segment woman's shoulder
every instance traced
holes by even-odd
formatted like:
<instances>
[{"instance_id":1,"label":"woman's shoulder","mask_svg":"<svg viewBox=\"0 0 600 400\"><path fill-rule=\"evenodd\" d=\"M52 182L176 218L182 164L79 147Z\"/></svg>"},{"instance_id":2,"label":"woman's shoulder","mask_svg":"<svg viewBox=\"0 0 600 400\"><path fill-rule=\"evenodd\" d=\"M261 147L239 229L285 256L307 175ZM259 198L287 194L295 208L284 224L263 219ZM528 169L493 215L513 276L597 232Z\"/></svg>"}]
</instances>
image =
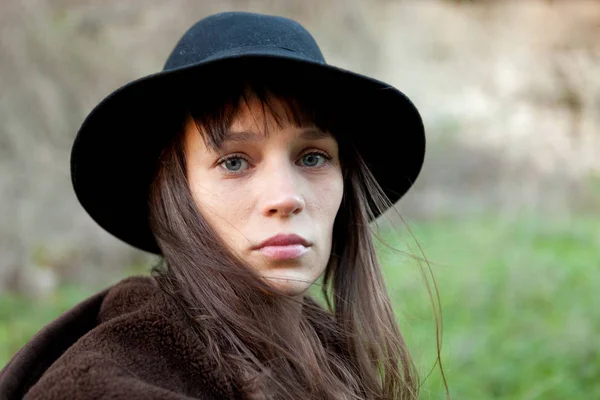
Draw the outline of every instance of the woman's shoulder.
<instances>
[{"instance_id":1,"label":"woman's shoulder","mask_svg":"<svg viewBox=\"0 0 600 400\"><path fill-rule=\"evenodd\" d=\"M99 324L108 322L115 319L141 311L147 308L153 308L160 309L163 302L162 294L153 277L147 276L136 276L126 278L109 288L103 301L98 316L98 320Z\"/></svg>"},{"instance_id":2,"label":"woman's shoulder","mask_svg":"<svg viewBox=\"0 0 600 400\"><path fill-rule=\"evenodd\" d=\"M181 398L185 395L202 395L208 383L203 373L203 347L185 326L182 320L175 315L167 297L151 277L130 277L93 297L92 305L77 306L53 322L54 333L50 335L42 330L38 335L46 333L45 346L26 349L20 358L30 358L28 367L33 371L44 370L33 382L21 382L22 395L27 392L26 398L38 399L107 397L132 399L141 398ZM65 335L74 335L68 332L69 325L77 325L78 320L88 320L86 332L80 332L77 338L59 354L48 350L59 347ZM9 364L0 381L14 373ZM77 319L70 314L76 309ZM65 321L65 315L70 316L70 321ZM89 323L90 319L96 320L94 324Z\"/></svg>"}]
</instances>

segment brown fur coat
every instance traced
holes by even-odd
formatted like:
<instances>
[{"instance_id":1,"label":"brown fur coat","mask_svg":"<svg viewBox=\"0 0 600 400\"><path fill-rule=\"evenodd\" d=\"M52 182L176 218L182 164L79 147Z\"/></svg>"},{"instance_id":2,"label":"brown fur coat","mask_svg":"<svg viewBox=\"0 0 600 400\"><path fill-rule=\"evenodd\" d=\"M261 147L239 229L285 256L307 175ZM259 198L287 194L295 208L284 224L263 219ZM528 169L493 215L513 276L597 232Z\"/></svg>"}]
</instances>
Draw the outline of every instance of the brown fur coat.
<instances>
[{"instance_id":1,"label":"brown fur coat","mask_svg":"<svg viewBox=\"0 0 600 400\"><path fill-rule=\"evenodd\" d=\"M233 383L214 372L215 368L203 353L203 347L197 338L190 334L183 321L173 313L166 296L150 277L132 277L124 280L112 287L91 297L65 313L40 331L16 354L0 373L0 399L24 399L56 400L60 399L163 400L240 398Z\"/></svg>"}]
</instances>

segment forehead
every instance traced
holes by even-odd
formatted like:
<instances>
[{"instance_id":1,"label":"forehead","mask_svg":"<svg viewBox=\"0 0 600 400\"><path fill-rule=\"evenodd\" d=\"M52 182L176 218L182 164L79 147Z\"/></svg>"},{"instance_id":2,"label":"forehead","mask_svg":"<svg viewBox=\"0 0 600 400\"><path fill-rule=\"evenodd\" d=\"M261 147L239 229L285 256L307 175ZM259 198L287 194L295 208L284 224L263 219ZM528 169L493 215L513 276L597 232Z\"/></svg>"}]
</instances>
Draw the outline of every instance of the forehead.
<instances>
[{"instance_id":1,"label":"forehead","mask_svg":"<svg viewBox=\"0 0 600 400\"><path fill-rule=\"evenodd\" d=\"M276 97L271 97L267 99L263 100L254 95L244 96L239 103L237 109L232 111L232 121L231 128L238 126L248 127L251 125L256 125L264 123L280 121L289 123L289 115L290 111L288 106L280 99Z\"/></svg>"},{"instance_id":2,"label":"forehead","mask_svg":"<svg viewBox=\"0 0 600 400\"><path fill-rule=\"evenodd\" d=\"M246 91L237 100L217 106L216 112L207 113L203 110L192 109L188 115L185 130L188 134L192 133L199 134L206 146L214 150L220 149L224 142L233 141L241 141L265 139L271 133L289 130L298 133L303 139L313 139L334 138L327 128L318 124L315 112L307 105L298 103L295 99L285 99L272 95L258 95L250 91Z\"/></svg>"},{"instance_id":3,"label":"forehead","mask_svg":"<svg viewBox=\"0 0 600 400\"><path fill-rule=\"evenodd\" d=\"M301 128L316 128L313 120L307 115L302 115L302 111L294 108L289 101L285 101L275 96L270 96L265 98L261 98L251 93L249 96L244 96L238 105L237 109L232 112L230 123L228 127L228 136L237 132L259 132L266 136L271 132L282 130L291 126Z\"/></svg>"}]
</instances>

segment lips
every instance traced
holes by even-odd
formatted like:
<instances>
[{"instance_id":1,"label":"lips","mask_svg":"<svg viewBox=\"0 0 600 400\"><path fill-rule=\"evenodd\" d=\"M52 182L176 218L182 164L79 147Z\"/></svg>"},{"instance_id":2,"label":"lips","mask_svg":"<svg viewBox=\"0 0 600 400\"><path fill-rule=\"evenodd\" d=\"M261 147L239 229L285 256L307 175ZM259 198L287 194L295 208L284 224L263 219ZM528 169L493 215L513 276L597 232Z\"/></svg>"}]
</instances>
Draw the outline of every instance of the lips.
<instances>
[{"instance_id":1,"label":"lips","mask_svg":"<svg viewBox=\"0 0 600 400\"><path fill-rule=\"evenodd\" d=\"M256 247L258 249L269 246L278 246L301 245L306 247L310 247L310 243L302 237L294 234L279 234L268 239L264 241Z\"/></svg>"},{"instance_id":2,"label":"lips","mask_svg":"<svg viewBox=\"0 0 600 400\"><path fill-rule=\"evenodd\" d=\"M307 252L309 248L312 244L302 237L294 234L281 234L272 237L264 241L254 248L256 250L266 257L275 260L288 260L298 258Z\"/></svg>"}]
</instances>

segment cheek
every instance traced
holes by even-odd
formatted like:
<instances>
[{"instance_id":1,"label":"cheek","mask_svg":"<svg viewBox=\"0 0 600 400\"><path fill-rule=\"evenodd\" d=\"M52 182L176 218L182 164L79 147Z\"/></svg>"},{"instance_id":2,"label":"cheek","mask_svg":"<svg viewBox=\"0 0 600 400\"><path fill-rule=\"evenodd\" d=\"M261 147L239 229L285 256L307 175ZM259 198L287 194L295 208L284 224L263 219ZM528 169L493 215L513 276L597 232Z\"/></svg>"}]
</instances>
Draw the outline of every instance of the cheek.
<instances>
[{"instance_id":1,"label":"cheek","mask_svg":"<svg viewBox=\"0 0 600 400\"><path fill-rule=\"evenodd\" d=\"M225 240L231 237L230 232L239 230L240 226L247 219L246 215L249 208L248 204L241 204L239 200L251 197L245 192L247 188L243 185L223 184L223 182L217 182L208 174L205 176L199 176L203 174L191 172L189 181L191 190L195 201L202 215L207 221L220 235Z\"/></svg>"},{"instance_id":2,"label":"cheek","mask_svg":"<svg viewBox=\"0 0 600 400\"><path fill-rule=\"evenodd\" d=\"M330 180L315 193L315 202L317 210L317 218L320 220L323 227L327 232L327 237L330 238L332 234L334 222L340 207L343 195L343 191L344 187L343 182L342 173L335 175L335 179Z\"/></svg>"}]
</instances>

